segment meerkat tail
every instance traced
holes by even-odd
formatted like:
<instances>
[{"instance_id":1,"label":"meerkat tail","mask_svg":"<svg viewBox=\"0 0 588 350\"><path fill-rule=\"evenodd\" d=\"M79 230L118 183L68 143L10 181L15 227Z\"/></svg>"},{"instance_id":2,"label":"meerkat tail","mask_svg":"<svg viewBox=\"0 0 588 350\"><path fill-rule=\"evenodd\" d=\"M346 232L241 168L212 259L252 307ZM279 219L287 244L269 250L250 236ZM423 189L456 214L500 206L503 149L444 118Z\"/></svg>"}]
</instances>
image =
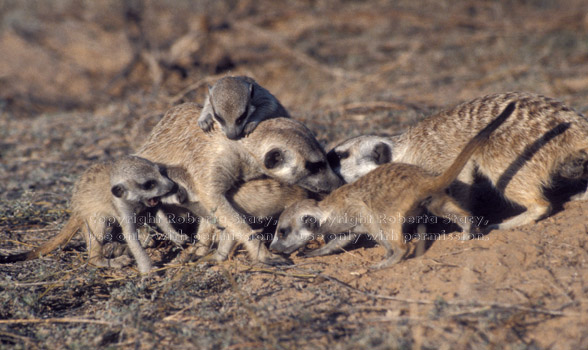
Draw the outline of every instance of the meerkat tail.
<instances>
[{"instance_id":1,"label":"meerkat tail","mask_svg":"<svg viewBox=\"0 0 588 350\"><path fill-rule=\"evenodd\" d=\"M30 251L18 254L0 257L0 263L8 263L32 260L38 258L43 255L47 254L61 246L65 246L83 224L82 220L76 216L72 216L61 230L60 233L41 246Z\"/></svg>"},{"instance_id":2,"label":"meerkat tail","mask_svg":"<svg viewBox=\"0 0 588 350\"><path fill-rule=\"evenodd\" d=\"M430 185L427 191L434 192L448 187L457 177L469 160L472 155L481 147L495 130L512 114L516 107L516 102L512 102L507 105L500 115L493 120L472 139L467 143L451 165L444 173L436 178Z\"/></svg>"}]
</instances>

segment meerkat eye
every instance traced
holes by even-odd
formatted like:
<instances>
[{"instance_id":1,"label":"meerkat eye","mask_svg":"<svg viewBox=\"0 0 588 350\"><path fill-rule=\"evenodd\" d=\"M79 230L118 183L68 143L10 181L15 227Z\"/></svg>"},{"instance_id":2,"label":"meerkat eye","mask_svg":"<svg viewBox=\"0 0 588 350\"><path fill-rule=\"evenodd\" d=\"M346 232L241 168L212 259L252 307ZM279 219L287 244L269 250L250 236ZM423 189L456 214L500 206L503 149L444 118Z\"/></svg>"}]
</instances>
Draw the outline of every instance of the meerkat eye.
<instances>
[{"instance_id":1,"label":"meerkat eye","mask_svg":"<svg viewBox=\"0 0 588 350\"><path fill-rule=\"evenodd\" d=\"M335 152L335 153L339 159L345 159L349 157L349 155L350 155L348 151L343 151L345 152Z\"/></svg>"},{"instance_id":2,"label":"meerkat eye","mask_svg":"<svg viewBox=\"0 0 588 350\"><path fill-rule=\"evenodd\" d=\"M290 232L290 229L284 228L282 228L278 230L278 237L280 238L284 238L288 236Z\"/></svg>"},{"instance_id":3,"label":"meerkat eye","mask_svg":"<svg viewBox=\"0 0 588 350\"><path fill-rule=\"evenodd\" d=\"M225 124L225 122L223 118L218 115L219 114L214 113L214 117L223 127Z\"/></svg>"},{"instance_id":4,"label":"meerkat eye","mask_svg":"<svg viewBox=\"0 0 588 350\"><path fill-rule=\"evenodd\" d=\"M140 185L143 190L150 190L154 189L157 185L157 181L153 180L149 180Z\"/></svg>"},{"instance_id":5,"label":"meerkat eye","mask_svg":"<svg viewBox=\"0 0 588 350\"><path fill-rule=\"evenodd\" d=\"M236 120L236 124L242 124L244 122L248 115L249 106L248 105L242 115Z\"/></svg>"},{"instance_id":6,"label":"meerkat eye","mask_svg":"<svg viewBox=\"0 0 588 350\"><path fill-rule=\"evenodd\" d=\"M312 174L316 174L320 172L322 170L326 168L326 162L322 161L318 161L320 162L306 162L305 164L305 168Z\"/></svg>"}]
</instances>

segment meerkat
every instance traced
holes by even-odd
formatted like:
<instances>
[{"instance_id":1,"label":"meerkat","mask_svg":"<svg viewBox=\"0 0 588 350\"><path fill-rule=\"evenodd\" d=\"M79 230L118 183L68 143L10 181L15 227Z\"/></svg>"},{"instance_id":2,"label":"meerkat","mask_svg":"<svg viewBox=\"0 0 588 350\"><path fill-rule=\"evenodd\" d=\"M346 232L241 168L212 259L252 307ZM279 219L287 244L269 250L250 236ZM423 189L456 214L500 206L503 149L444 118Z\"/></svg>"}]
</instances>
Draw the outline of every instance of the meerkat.
<instances>
[{"instance_id":1,"label":"meerkat","mask_svg":"<svg viewBox=\"0 0 588 350\"><path fill-rule=\"evenodd\" d=\"M272 94L249 77L245 76L229 76L221 79L209 88L209 93L205 101L204 107L198 119L198 125L206 132L210 132L216 123L227 137L232 140L236 140L251 133L262 120L278 117L289 117L288 112Z\"/></svg>"},{"instance_id":2,"label":"meerkat","mask_svg":"<svg viewBox=\"0 0 588 350\"><path fill-rule=\"evenodd\" d=\"M261 228L262 231L276 226L278 217L285 208L301 200L310 198L319 199L324 197L320 194L309 191L299 186L285 184L270 178L265 178L248 181L229 191L226 196L237 212L239 216L233 219L245 222L253 228ZM201 257L207 254L214 243L218 243L225 233L223 229L216 224L212 213L204 212L200 209L196 215L200 215L198 230L196 236L198 240L195 244L189 247L183 255L181 261L190 260L194 257ZM162 197L162 208L165 208L166 197ZM179 206L185 206L184 202ZM192 196L192 200L197 199Z\"/></svg>"},{"instance_id":3,"label":"meerkat","mask_svg":"<svg viewBox=\"0 0 588 350\"><path fill-rule=\"evenodd\" d=\"M45 244L29 252L5 257L3 262L11 262L35 259L67 243L80 229L83 233L89 255L88 261L95 266L121 268L131 263L130 258L125 255L110 259L104 257L102 247L108 235L107 228L115 224L120 225L124 239L138 266L140 273L148 273L152 268L152 262L138 240L137 227L138 218L145 209L156 207L163 196L174 190L175 184L164 175L164 170L158 165L137 156L126 156L115 161L95 164L89 167L75 184L71 200L71 216L58 235Z\"/></svg>"},{"instance_id":4,"label":"meerkat","mask_svg":"<svg viewBox=\"0 0 588 350\"><path fill-rule=\"evenodd\" d=\"M169 110L152 132L145 145L139 150L138 154L155 162L184 166L192 177L196 192L201 204L217 219L218 225L224 228L235 239L227 239L220 242L213 258L218 261L225 260L236 242L242 243L252 258L267 264L281 264L288 263L287 259L275 254L271 254L259 241L248 239L254 233L247 224L235 219L240 213L231 203L228 197L233 189L239 184L251 180L268 177L289 185L297 185L312 192L327 193L341 185L342 181L332 170L328 164L325 152L309 130L303 124L288 118L273 118L260 123L249 136L236 141L228 139L222 132L215 130L206 133L194 123L201 112L201 107L193 103L185 103Z\"/></svg>"},{"instance_id":5,"label":"meerkat","mask_svg":"<svg viewBox=\"0 0 588 350\"><path fill-rule=\"evenodd\" d=\"M367 232L387 250L384 260L373 267L380 268L396 264L403 258L407 251L402 232L402 225L397 218L413 216L425 208L435 215L456 218L455 223L461 226L465 233L469 233L468 221L469 213L458 205L445 191L462 170L472 155L476 154L490 136L512 113L515 108L511 102L500 115L470 140L452 163L441 175L437 176L416 165L401 163L387 163L375 169L351 184L347 184L333 191L321 201L311 200L303 200L286 209L280 216L276 233L270 246L271 250L289 254L304 246L307 241L317 235L346 232L353 234ZM327 254L351 241L333 240L319 250L319 254Z\"/></svg>"},{"instance_id":6,"label":"meerkat","mask_svg":"<svg viewBox=\"0 0 588 350\"><path fill-rule=\"evenodd\" d=\"M380 165L391 162L392 160L392 151L394 147L394 142L390 137L371 135L362 135L347 140L337 145L327 153L327 158L334 171L347 183L351 183Z\"/></svg>"},{"instance_id":7,"label":"meerkat","mask_svg":"<svg viewBox=\"0 0 588 350\"><path fill-rule=\"evenodd\" d=\"M387 153L391 154L390 161L414 164L434 173L442 172L470 138L487 124L495 113L509 103L516 102L517 108L498 134L483 146L482 151L474 154L451 188L452 195L468 208L472 207L471 187L476 174L483 175L504 198L525 208L524 212L495 225L490 225L488 229L507 229L537 221L549 215L551 210L551 204L544 195L544 189L552 186L555 175L572 180L588 179L588 122L584 116L556 100L543 96L519 92L513 92L486 96L469 101L425 119L401 134L387 138L361 136L348 140L333 148L328 155L334 170L349 183L377 167L381 158L372 156ZM572 198L573 199L588 199L588 191ZM379 146L381 150L375 151L375 146Z\"/></svg>"}]
</instances>

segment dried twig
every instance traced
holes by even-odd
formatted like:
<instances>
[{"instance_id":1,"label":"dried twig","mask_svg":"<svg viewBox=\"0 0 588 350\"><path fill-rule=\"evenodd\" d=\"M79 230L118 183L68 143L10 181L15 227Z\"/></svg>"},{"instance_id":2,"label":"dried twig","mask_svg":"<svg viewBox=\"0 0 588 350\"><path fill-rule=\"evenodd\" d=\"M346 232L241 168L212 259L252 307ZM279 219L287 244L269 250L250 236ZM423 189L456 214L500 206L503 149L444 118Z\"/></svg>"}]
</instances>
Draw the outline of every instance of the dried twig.
<instances>
[{"instance_id":1,"label":"dried twig","mask_svg":"<svg viewBox=\"0 0 588 350\"><path fill-rule=\"evenodd\" d=\"M89 324L112 325L117 325L116 323L98 320L90 319L68 318L49 318L47 319L20 319L4 320L0 320L0 324L40 324L63 323L72 323Z\"/></svg>"}]
</instances>

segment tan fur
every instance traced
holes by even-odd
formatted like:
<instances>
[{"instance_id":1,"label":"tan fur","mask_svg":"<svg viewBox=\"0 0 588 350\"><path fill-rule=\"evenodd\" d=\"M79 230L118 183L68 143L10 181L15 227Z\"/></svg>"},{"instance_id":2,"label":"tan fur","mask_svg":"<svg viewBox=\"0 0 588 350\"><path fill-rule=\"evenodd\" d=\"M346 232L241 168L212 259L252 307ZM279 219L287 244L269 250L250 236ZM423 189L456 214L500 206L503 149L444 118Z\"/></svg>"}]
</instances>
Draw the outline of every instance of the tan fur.
<instances>
[{"instance_id":1,"label":"tan fur","mask_svg":"<svg viewBox=\"0 0 588 350\"><path fill-rule=\"evenodd\" d=\"M301 200L311 198L321 198L321 195L312 192L295 185L288 185L269 178L248 181L227 193L227 198L240 215L238 219L251 225L264 227L275 225L279 216L285 208ZM228 234L218 227L214 218L210 213L203 213L200 210L201 216L197 234L198 242L183 252L181 261L183 262L206 255L214 242L218 242L223 234Z\"/></svg>"},{"instance_id":2,"label":"tan fur","mask_svg":"<svg viewBox=\"0 0 588 350\"><path fill-rule=\"evenodd\" d=\"M81 229L86 242L90 263L100 267L111 267L120 268L127 265L131 262L128 256L121 256L111 259L105 258L102 247L107 238L108 232L107 227L116 224L121 226L124 239L137 262L140 272L145 273L151 271L151 261L138 240L136 223L143 210L158 204L159 198L173 189L174 185L168 178L162 175L160 167L144 159L134 156L126 156L114 162L94 164L87 169L75 184L70 205L71 209L71 214L70 218L58 235L42 246L29 252L4 258L4 262L10 262L34 259L64 245ZM143 188L145 183L152 181L153 186L149 188Z\"/></svg>"},{"instance_id":3,"label":"tan fur","mask_svg":"<svg viewBox=\"0 0 588 350\"><path fill-rule=\"evenodd\" d=\"M386 144L390 146L391 161L413 164L438 174L445 170L467 142L509 103L516 102L517 108L512 115L498 131L491 141L485 144L480 151L474 154L451 188L452 195L467 207L471 208L470 187L473 183L475 170L486 177L505 198L526 208L524 212L492 228L509 228L539 220L550 213L550 204L543 194L543 188L551 186L554 175L576 178L588 178L588 174L584 169L588 163L588 122L586 118L556 100L542 96L518 92L486 96L464 103L423 120L400 135L388 138ZM364 145L373 140L370 136L350 140L334 148L329 157L342 165L335 170L341 171L343 177L355 179L373 169L376 165L364 159L373 151ZM579 198L588 197L588 193Z\"/></svg>"},{"instance_id":4,"label":"tan fur","mask_svg":"<svg viewBox=\"0 0 588 350\"><path fill-rule=\"evenodd\" d=\"M230 140L217 129L206 133L195 123L202 109L194 103L187 103L170 109L152 132L150 138L138 153L143 157L172 166L179 165L184 167L192 177L196 195L203 207L216 217L218 224L234 238L221 241L214 258L218 260L225 260L236 241L242 243L253 258L269 264L287 262L282 257L269 253L265 247L254 240L248 238L254 233L247 224L238 219L239 213L227 197L236 186L244 182L269 176L289 185L295 184L314 192L328 192L340 185L341 181L333 172L326 161L326 155L310 131L298 122L285 118L273 118L260 123L250 135L237 141Z\"/></svg>"},{"instance_id":5,"label":"tan fur","mask_svg":"<svg viewBox=\"0 0 588 350\"><path fill-rule=\"evenodd\" d=\"M395 264L403 258L406 251L400 218L416 215L424 207L435 215L459 218L455 223L463 225L464 233L469 234L469 226L465 223L470 215L467 211L462 209L445 193L445 189L453 182L471 156L477 152L489 136L512 112L514 107L511 103L500 116L493 121L469 142L448 168L441 175L436 176L415 165L400 163L388 163L377 168L353 183L345 185L334 191L321 201L307 200L297 203L283 212L279 220L277 232L269 248L282 252L290 253L300 248L315 234L350 232L355 233L367 232L387 249L386 259L375 267L383 267ZM322 252L327 253L332 251L328 246ZM333 243L335 247L340 247L340 243Z\"/></svg>"}]
</instances>

